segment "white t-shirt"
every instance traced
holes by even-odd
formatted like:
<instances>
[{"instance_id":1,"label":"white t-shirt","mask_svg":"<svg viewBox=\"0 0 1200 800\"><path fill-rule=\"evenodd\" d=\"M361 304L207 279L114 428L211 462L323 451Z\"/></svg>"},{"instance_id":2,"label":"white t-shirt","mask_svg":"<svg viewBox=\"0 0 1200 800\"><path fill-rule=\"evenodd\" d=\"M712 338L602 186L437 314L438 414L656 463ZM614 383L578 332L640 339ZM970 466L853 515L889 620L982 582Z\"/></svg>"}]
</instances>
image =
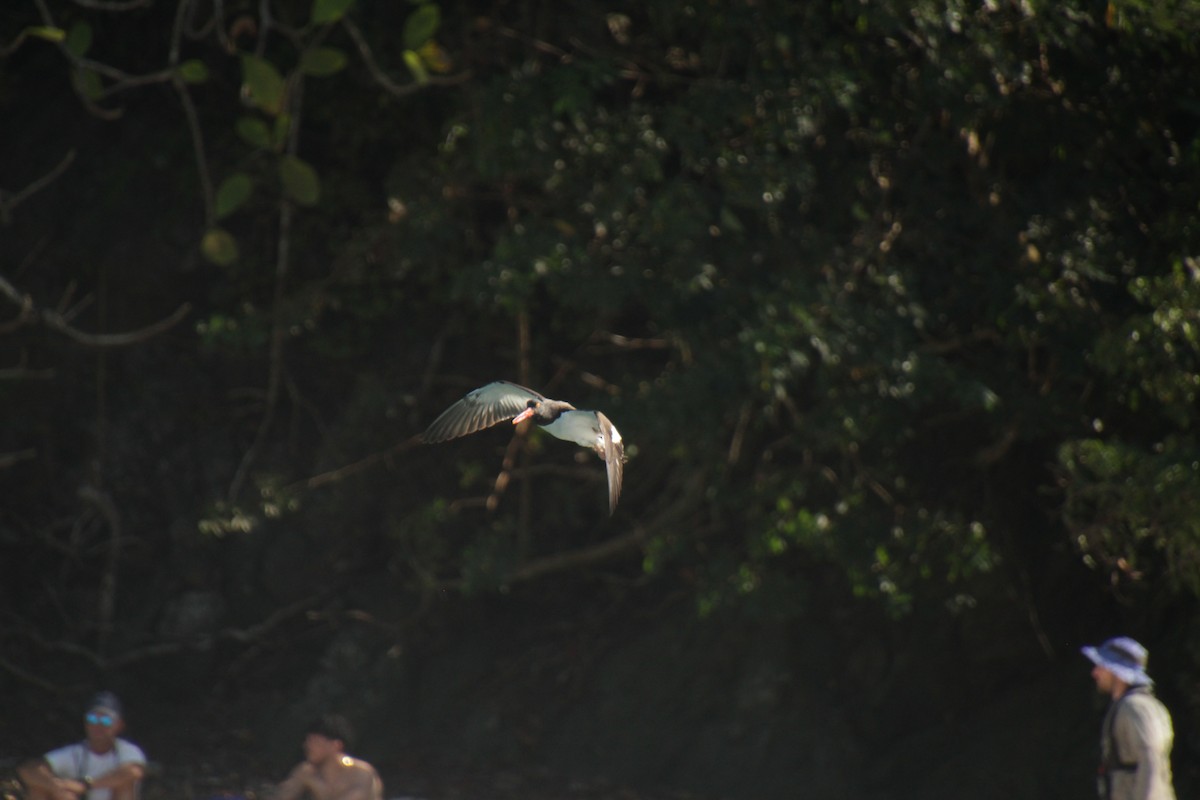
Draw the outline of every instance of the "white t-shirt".
<instances>
[{"instance_id":1,"label":"white t-shirt","mask_svg":"<svg viewBox=\"0 0 1200 800\"><path fill-rule=\"evenodd\" d=\"M53 750L44 756L54 774L60 778L80 779L87 777L96 778L109 772L121 764L132 763L146 765L146 758L143 751L135 744L126 740L117 738L113 750L103 754L98 754L91 751L85 743L76 743ZM93 788L86 795L87 800L111 800L112 791L105 788Z\"/></svg>"}]
</instances>

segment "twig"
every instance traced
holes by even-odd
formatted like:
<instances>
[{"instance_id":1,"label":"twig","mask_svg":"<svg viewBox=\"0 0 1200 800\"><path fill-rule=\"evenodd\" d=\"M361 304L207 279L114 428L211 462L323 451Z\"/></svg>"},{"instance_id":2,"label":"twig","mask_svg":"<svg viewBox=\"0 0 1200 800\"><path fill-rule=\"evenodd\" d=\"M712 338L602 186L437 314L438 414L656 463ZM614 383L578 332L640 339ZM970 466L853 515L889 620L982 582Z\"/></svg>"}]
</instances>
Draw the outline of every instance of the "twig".
<instances>
[{"instance_id":1,"label":"twig","mask_svg":"<svg viewBox=\"0 0 1200 800\"><path fill-rule=\"evenodd\" d=\"M346 478L359 473L394 454L413 448L421 443L420 436L413 436L387 449L373 453L357 461L286 486L282 491L290 492L302 489L310 490L329 484L339 482Z\"/></svg>"},{"instance_id":2,"label":"twig","mask_svg":"<svg viewBox=\"0 0 1200 800\"><path fill-rule=\"evenodd\" d=\"M0 656L0 668L7 672L14 677L51 693L55 692L58 688L43 677L18 666L2 656Z\"/></svg>"},{"instance_id":3,"label":"twig","mask_svg":"<svg viewBox=\"0 0 1200 800\"><path fill-rule=\"evenodd\" d=\"M290 265L291 228L295 210L293 201L284 195L280 200L272 321L267 383L264 412L252 443L243 455L229 487L227 499L230 504L236 503L254 463L265 444L276 413L283 384L283 355L286 338L285 309L286 288ZM287 140L287 155L295 156L298 150L303 82L302 76L298 72L287 104L291 111L291 120Z\"/></svg>"},{"instance_id":4,"label":"twig","mask_svg":"<svg viewBox=\"0 0 1200 800\"><path fill-rule=\"evenodd\" d=\"M259 641L277 627L322 602L330 596L333 590L326 590L314 596L307 597L276 610L259 622L246 628L228 628L180 642L160 642L128 650L114 657L107 657L102 653L74 642L65 640L51 641L24 627L2 630L5 635L17 635L45 650L79 657L101 670L118 668L153 658L168 656L183 652L209 650L217 641L231 641L243 644L252 644ZM0 667L29 682L39 684L37 678L18 666L0 658Z\"/></svg>"},{"instance_id":5,"label":"twig","mask_svg":"<svg viewBox=\"0 0 1200 800\"><path fill-rule=\"evenodd\" d=\"M429 76L425 81L406 84L398 84L389 77L377 63L370 47L358 26L345 16L342 20L342 25L357 47L365 65L377 83L395 97L404 97L433 86L450 86L465 82L472 74L468 71L452 76Z\"/></svg>"},{"instance_id":6,"label":"twig","mask_svg":"<svg viewBox=\"0 0 1200 800\"><path fill-rule=\"evenodd\" d=\"M150 6L154 0L72 0L75 4L81 7L96 10L110 12L123 12Z\"/></svg>"},{"instance_id":7,"label":"twig","mask_svg":"<svg viewBox=\"0 0 1200 800\"><path fill-rule=\"evenodd\" d=\"M206 229L215 223L215 206L213 185L207 162L206 150L198 116L194 103L183 80L176 74L172 82L180 99L191 135L194 154L203 197Z\"/></svg>"},{"instance_id":8,"label":"twig","mask_svg":"<svg viewBox=\"0 0 1200 800\"><path fill-rule=\"evenodd\" d=\"M0 453L0 469L11 467L20 462L36 458L38 450L30 448L24 450L6 453Z\"/></svg>"},{"instance_id":9,"label":"twig","mask_svg":"<svg viewBox=\"0 0 1200 800\"><path fill-rule=\"evenodd\" d=\"M101 580L98 601L98 636L97 649L102 657L106 651L109 638L113 630L118 571L120 562L121 520L115 503L110 495L92 486L82 486L78 493L80 498L86 500L95 507L108 524L109 530L109 539L107 558Z\"/></svg>"},{"instance_id":10,"label":"twig","mask_svg":"<svg viewBox=\"0 0 1200 800\"><path fill-rule=\"evenodd\" d=\"M79 330L70 324L69 315L36 306L31 295L22 293L0 274L0 296L5 296L20 308L15 322L25 324L35 320L80 344L91 347L123 347L144 341L167 330L180 322L191 310L190 302L183 304L166 318L140 329L117 334L90 334Z\"/></svg>"},{"instance_id":11,"label":"twig","mask_svg":"<svg viewBox=\"0 0 1200 800\"><path fill-rule=\"evenodd\" d=\"M47 186L63 174L72 163L76 155L76 151L72 149L61 159L57 166L16 193L11 194L0 190L0 224L6 225L10 223L10 214L19 204Z\"/></svg>"}]
</instances>

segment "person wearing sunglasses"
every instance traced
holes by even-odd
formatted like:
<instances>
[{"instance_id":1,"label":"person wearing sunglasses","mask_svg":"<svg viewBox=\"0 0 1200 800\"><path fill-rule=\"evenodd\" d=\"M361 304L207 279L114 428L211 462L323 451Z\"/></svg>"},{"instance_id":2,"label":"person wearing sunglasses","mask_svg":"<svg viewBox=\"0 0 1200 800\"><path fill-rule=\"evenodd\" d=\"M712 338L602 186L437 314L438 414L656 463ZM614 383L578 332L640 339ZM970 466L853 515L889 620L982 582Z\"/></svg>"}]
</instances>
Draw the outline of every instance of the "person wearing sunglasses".
<instances>
[{"instance_id":1,"label":"person wearing sunglasses","mask_svg":"<svg viewBox=\"0 0 1200 800\"><path fill-rule=\"evenodd\" d=\"M16 771L25 787L27 800L137 800L146 765L146 755L137 745L119 736L125 730L121 703L113 692L101 692L91 699L84 713L84 740L53 750L41 757L21 764Z\"/></svg>"}]
</instances>

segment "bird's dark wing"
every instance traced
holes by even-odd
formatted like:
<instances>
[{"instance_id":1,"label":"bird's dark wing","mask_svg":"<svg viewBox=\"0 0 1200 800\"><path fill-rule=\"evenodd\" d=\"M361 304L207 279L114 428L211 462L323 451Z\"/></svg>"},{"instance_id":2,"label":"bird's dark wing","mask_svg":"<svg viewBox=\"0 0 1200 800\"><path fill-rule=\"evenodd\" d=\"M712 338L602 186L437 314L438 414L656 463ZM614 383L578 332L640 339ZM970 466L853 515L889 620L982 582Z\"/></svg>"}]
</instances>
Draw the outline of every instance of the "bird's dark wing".
<instances>
[{"instance_id":1,"label":"bird's dark wing","mask_svg":"<svg viewBox=\"0 0 1200 800\"><path fill-rule=\"evenodd\" d=\"M425 443L437 443L467 435L479 431L503 421L511 419L527 408L530 400L544 402L545 398L537 392L507 381L496 381L470 392L463 398L448 408L426 429L421 438Z\"/></svg>"},{"instance_id":2,"label":"bird's dark wing","mask_svg":"<svg viewBox=\"0 0 1200 800\"><path fill-rule=\"evenodd\" d=\"M606 464L608 480L610 517L614 512L622 489L623 473L623 468L625 460L623 440L614 425L601 412L595 412L599 425L601 434L599 446L596 448Z\"/></svg>"}]
</instances>

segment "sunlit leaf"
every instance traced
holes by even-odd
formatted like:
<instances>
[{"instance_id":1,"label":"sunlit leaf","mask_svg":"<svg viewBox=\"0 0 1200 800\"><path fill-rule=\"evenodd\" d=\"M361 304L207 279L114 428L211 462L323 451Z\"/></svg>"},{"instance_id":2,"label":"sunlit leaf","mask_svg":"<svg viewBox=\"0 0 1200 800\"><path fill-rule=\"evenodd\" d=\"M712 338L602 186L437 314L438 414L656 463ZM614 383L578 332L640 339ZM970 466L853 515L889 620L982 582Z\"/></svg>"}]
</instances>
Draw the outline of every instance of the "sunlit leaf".
<instances>
[{"instance_id":1,"label":"sunlit leaf","mask_svg":"<svg viewBox=\"0 0 1200 800\"><path fill-rule=\"evenodd\" d=\"M242 140L255 147L269 150L273 145L270 129L264 121L257 117L243 116L236 121L236 132Z\"/></svg>"},{"instance_id":2,"label":"sunlit leaf","mask_svg":"<svg viewBox=\"0 0 1200 800\"><path fill-rule=\"evenodd\" d=\"M31 26L24 29L25 35L55 43L60 43L66 40L66 32L60 28L45 26Z\"/></svg>"},{"instance_id":3,"label":"sunlit leaf","mask_svg":"<svg viewBox=\"0 0 1200 800\"><path fill-rule=\"evenodd\" d=\"M85 21L78 21L71 28L66 37L65 44L67 51L77 58L84 56L90 48L93 38L93 32L90 24Z\"/></svg>"},{"instance_id":4,"label":"sunlit leaf","mask_svg":"<svg viewBox=\"0 0 1200 800\"><path fill-rule=\"evenodd\" d=\"M344 52L336 48L324 47L318 47L304 51L300 64L301 70L307 75L315 77L324 77L332 75L344 68L347 62L347 58Z\"/></svg>"},{"instance_id":5,"label":"sunlit leaf","mask_svg":"<svg viewBox=\"0 0 1200 800\"><path fill-rule=\"evenodd\" d=\"M406 21L403 34L403 45L408 50L418 50L430 40L436 32L440 23L440 11L437 5L431 4L424 4L415 10Z\"/></svg>"},{"instance_id":6,"label":"sunlit leaf","mask_svg":"<svg viewBox=\"0 0 1200 800\"><path fill-rule=\"evenodd\" d=\"M415 51L411 50L406 50L403 55L404 60L415 80L419 83L426 83L429 78L428 73L419 54Z\"/></svg>"},{"instance_id":7,"label":"sunlit leaf","mask_svg":"<svg viewBox=\"0 0 1200 800\"><path fill-rule=\"evenodd\" d=\"M432 72L443 74L450 71L453 65L448 53L434 40L430 38L417 52L425 66Z\"/></svg>"},{"instance_id":8,"label":"sunlit leaf","mask_svg":"<svg viewBox=\"0 0 1200 800\"><path fill-rule=\"evenodd\" d=\"M314 0L311 17L312 24L324 24L336 21L342 18L353 4L354 0Z\"/></svg>"},{"instance_id":9,"label":"sunlit leaf","mask_svg":"<svg viewBox=\"0 0 1200 800\"><path fill-rule=\"evenodd\" d=\"M193 59L180 64L178 71L179 76L187 83L192 84L199 84L208 80L209 76L209 72L207 66L204 62L197 59Z\"/></svg>"},{"instance_id":10,"label":"sunlit leaf","mask_svg":"<svg viewBox=\"0 0 1200 800\"><path fill-rule=\"evenodd\" d=\"M308 206L314 205L318 202L320 193L320 181L314 169L308 164L297 157L289 155L282 158L280 164L280 175L285 196L298 204Z\"/></svg>"},{"instance_id":11,"label":"sunlit leaf","mask_svg":"<svg viewBox=\"0 0 1200 800\"><path fill-rule=\"evenodd\" d=\"M220 228L212 228L206 232L201 242L201 252L208 261L219 266L227 266L235 262L238 257L238 249L236 241L230 233Z\"/></svg>"},{"instance_id":12,"label":"sunlit leaf","mask_svg":"<svg viewBox=\"0 0 1200 800\"><path fill-rule=\"evenodd\" d=\"M244 90L253 104L271 114L281 113L284 103L286 85L278 70L267 60L251 55L243 55L242 59Z\"/></svg>"},{"instance_id":13,"label":"sunlit leaf","mask_svg":"<svg viewBox=\"0 0 1200 800\"><path fill-rule=\"evenodd\" d=\"M250 196L252 189L252 180L243 173L235 173L224 180L218 190L215 199L215 214L218 219L224 218L244 205Z\"/></svg>"}]
</instances>

